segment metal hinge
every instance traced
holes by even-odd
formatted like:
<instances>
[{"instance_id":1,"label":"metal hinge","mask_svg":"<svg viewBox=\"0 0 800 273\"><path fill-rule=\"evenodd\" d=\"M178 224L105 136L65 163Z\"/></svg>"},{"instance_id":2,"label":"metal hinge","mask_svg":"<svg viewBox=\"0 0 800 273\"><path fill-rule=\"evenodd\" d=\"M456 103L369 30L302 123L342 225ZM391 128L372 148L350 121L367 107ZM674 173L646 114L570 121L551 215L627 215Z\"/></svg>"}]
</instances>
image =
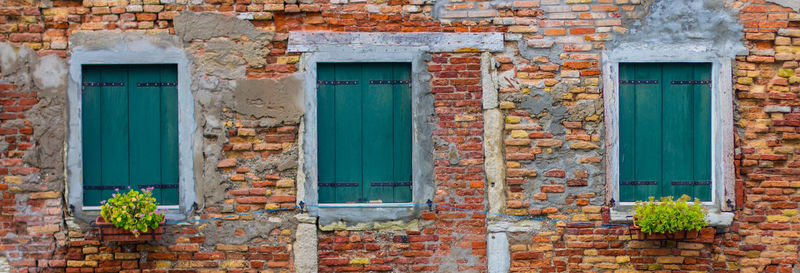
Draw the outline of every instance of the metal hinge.
<instances>
[{"instance_id":1,"label":"metal hinge","mask_svg":"<svg viewBox=\"0 0 800 273\"><path fill-rule=\"evenodd\" d=\"M177 86L177 82L144 82L142 83L137 83L137 87L152 87L171 86Z\"/></svg>"},{"instance_id":2,"label":"metal hinge","mask_svg":"<svg viewBox=\"0 0 800 273\"><path fill-rule=\"evenodd\" d=\"M707 180L702 180L704 181L673 181L672 180L671 185L688 185L692 186L697 185L711 185L711 181Z\"/></svg>"},{"instance_id":3,"label":"metal hinge","mask_svg":"<svg viewBox=\"0 0 800 273\"><path fill-rule=\"evenodd\" d=\"M659 81L657 80L620 80L619 83L622 84L658 84Z\"/></svg>"},{"instance_id":4,"label":"metal hinge","mask_svg":"<svg viewBox=\"0 0 800 273\"><path fill-rule=\"evenodd\" d=\"M318 186L321 187L358 187L359 185L359 183L339 183L333 182L335 183L318 183Z\"/></svg>"},{"instance_id":5,"label":"metal hinge","mask_svg":"<svg viewBox=\"0 0 800 273\"><path fill-rule=\"evenodd\" d=\"M678 85L690 85L701 84L699 85L706 84L711 84L711 81L709 80L685 80L683 81L671 81L671 84Z\"/></svg>"},{"instance_id":6,"label":"metal hinge","mask_svg":"<svg viewBox=\"0 0 800 273\"><path fill-rule=\"evenodd\" d=\"M620 185L658 185L658 182L653 180L647 180L643 181L620 181Z\"/></svg>"},{"instance_id":7,"label":"metal hinge","mask_svg":"<svg viewBox=\"0 0 800 273\"><path fill-rule=\"evenodd\" d=\"M95 87L114 86L124 86L124 82L84 82L83 81L82 86L87 87Z\"/></svg>"},{"instance_id":8,"label":"metal hinge","mask_svg":"<svg viewBox=\"0 0 800 273\"><path fill-rule=\"evenodd\" d=\"M392 187L399 186L411 186L411 182L373 182L369 184L374 187L381 186L388 186Z\"/></svg>"},{"instance_id":9,"label":"metal hinge","mask_svg":"<svg viewBox=\"0 0 800 273\"><path fill-rule=\"evenodd\" d=\"M369 84L381 85L385 85L404 84L409 84L410 82L410 80L371 80L370 79Z\"/></svg>"},{"instance_id":10,"label":"metal hinge","mask_svg":"<svg viewBox=\"0 0 800 273\"><path fill-rule=\"evenodd\" d=\"M317 83L319 85L357 85L358 83L358 81L328 81L318 80Z\"/></svg>"}]
</instances>

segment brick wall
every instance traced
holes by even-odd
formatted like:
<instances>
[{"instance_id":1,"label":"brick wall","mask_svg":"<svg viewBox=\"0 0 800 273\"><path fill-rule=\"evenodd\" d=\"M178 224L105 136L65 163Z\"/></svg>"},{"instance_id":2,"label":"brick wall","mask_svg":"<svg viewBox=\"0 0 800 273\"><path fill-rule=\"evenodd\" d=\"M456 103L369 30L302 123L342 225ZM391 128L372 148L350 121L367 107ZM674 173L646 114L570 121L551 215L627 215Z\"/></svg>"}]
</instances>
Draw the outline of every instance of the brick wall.
<instances>
[{"instance_id":1,"label":"brick wall","mask_svg":"<svg viewBox=\"0 0 800 273\"><path fill-rule=\"evenodd\" d=\"M548 0L500 2L443 2L427 1L269 0L206 1L102 0L37 2L8 0L0 2L0 41L34 50L39 55L54 55L69 60L68 37L77 32L115 31L176 34L174 18L187 11L216 13L248 20L258 31L275 33L270 39L255 41L250 37L219 37L186 41L185 48L199 67L191 74L201 83L222 82L208 89L208 94L228 94L228 84L240 77L209 68L221 61L230 70L243 69L243 78L280 78L298 72L299 54L287 53L288 31L429 32L504 32L506 49L491 56L497 64L500 106L505 116L506 213L560 220L603 222L606 209L600 54L608 42L624 35L635 21L644 17L648 0ZM569 272L642 270L720 272L791 272L800 268L797 260L800 231L797 207L800 197L800 164L793 154L800 152L800 106L797 96L800 79L797 55L800 44L800 15L794 10L760 0L727 2L727 9L738 15L750 53L735 60L736 152L736 218L730 228L704 229L699 239L675 242L640 241L630 237L628 229L572 226L562 223L547 223L523 232L509 231L511 271ZM39 87L31 80L37 58L19 53L28 61L0 74L0 153L0 193L0 248L17 272L293 272L292 245L295 239L293 212L231 218L219 221L169 226L164 240L148 244L112 244L99 242L90 225L69 217L63 200L64 180L56 168L46 168L28 158L47 147L38 137L43 105ZM231 104L219 99L219 105L198 101L198 112L217 119L201 123L203 160L211 165L202 176L214 177L218 195L197 197L205 200L197 216L207 218L292 206L296 200L296 165L283 164L297 159L298 121L269 122L237 113ZM483 215L441 208L423 214L415 224L388 230L317 231L320 272L366 271L425 272L486 272L488 221ZM435 108L434 151L435 202L464 209L486 210L480 52L432 53L428 65ZM219 41L231 42L231 51L212 46Z\"/></svg>"}]
</instances>

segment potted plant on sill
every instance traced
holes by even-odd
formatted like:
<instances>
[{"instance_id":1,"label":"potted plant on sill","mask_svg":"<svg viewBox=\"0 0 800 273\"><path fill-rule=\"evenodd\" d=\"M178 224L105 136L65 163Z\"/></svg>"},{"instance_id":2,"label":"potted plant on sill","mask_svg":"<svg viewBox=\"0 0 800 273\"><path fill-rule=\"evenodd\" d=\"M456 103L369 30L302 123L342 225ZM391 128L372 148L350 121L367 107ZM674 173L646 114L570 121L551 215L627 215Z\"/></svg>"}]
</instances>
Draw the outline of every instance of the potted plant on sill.
<instances>
[{"instance_id":1,"label":"potted plant on sill","mask_svg":"<svg viewBox=\"0 0 800 273\"><path fill-rule=\"evenodd\" d=\"M122 193L117 188L110 199L101 202L101 215L96 218L96 222L99 232L100 241L119 241L132 242L141 241L160 240L163 233L163 227L165 219L165 211L159 210L156 200L152 195L153 187L141 189L141 191L133 190L129 187L128 192Z\"/></svg>"},{"instance_id":2,"label":"potted plant on sill","mask_svg":"<svg viewBox=\"0 0 800 273\"><path fill-rule=\"evenodd\" d=\"M632 233L636 233L639 240L652 239L652 240L665 239L692 239L697 238L700 229L708 225L706 221L707 208L705 208L697 198L690 204L691 197L684 195L675 201L670 197L663 197L660 202L655 201L655 198L650 197L648 202L637 201L634 207L634 224L632 228Z\"/></svg>"}]
</instances>

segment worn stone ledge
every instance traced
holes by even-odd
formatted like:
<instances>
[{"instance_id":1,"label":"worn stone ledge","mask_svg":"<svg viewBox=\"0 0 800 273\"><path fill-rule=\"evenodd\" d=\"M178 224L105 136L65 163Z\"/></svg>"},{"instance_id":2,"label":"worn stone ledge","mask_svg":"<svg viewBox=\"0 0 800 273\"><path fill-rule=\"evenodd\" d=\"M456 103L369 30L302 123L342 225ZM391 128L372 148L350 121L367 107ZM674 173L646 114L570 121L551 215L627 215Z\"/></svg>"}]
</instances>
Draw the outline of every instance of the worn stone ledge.
<instances>
[{"instance_id":1,"label":"worn stone ledge","mask_svg":"<svg viewBox=\"0 0 800 273\"><path fill-rule=\"evenodd\" d=\"M290 32L288 43L288 52L309 52L318 51L328 46L337 46L348 45L354 47L417 47L430 52L448 52L481 51L500 52L504 47L503 33L435 33L431 32L415 33L347 33L325 32Z\"/></svg>"}]
</instances>

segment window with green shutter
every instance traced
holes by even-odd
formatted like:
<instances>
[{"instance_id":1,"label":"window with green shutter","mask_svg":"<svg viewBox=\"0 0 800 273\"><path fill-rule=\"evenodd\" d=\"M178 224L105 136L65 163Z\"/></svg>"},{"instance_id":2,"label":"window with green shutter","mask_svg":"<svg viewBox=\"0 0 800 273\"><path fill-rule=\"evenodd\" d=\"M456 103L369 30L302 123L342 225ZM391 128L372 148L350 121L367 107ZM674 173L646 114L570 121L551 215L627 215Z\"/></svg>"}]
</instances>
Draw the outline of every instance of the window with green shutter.
<instances>
[{"instance_id":1,"label":"window with green shutter","mask_svg":"<svg viewBox=\"0 0 800 273\"><path fill-rule=\"evenodd\" d=\"M116 188L127 191L127 187L133 188L154 187L154 195L161 205L178 205L178 126L177 66L172 64L158 64L156 65L83 65L82 70L82 96L81 105L83 160L83 201L85 206L100 206L100 201L109 198Z\"/></svg>"},{"instance_id":2,"label":"window with green shutter","mask_svg":"<svg viewBox=\"0 0 800 273\"><path fill-rule=\"evenodd\" d=\"M619 119L620 201L626 202L646 200L650 197L672 196L677 198L685 194L703 201L711 201L712 180L711 175L711 106L710 81L711 65L706 63L620 63L619 99Z\"/></svg>"},{"instance_id":3,"label":"window with green shutter","mask_svg":"<svg viewBox=\"0 0 800 273\"><path fill-rule=\"evenodd\" d=\"M320 63L317 67L317 95L318 175L319 203L402 203L411 201L411 157L412 149L410 65L403 63Z\"/></svg>"}]
</instances>

